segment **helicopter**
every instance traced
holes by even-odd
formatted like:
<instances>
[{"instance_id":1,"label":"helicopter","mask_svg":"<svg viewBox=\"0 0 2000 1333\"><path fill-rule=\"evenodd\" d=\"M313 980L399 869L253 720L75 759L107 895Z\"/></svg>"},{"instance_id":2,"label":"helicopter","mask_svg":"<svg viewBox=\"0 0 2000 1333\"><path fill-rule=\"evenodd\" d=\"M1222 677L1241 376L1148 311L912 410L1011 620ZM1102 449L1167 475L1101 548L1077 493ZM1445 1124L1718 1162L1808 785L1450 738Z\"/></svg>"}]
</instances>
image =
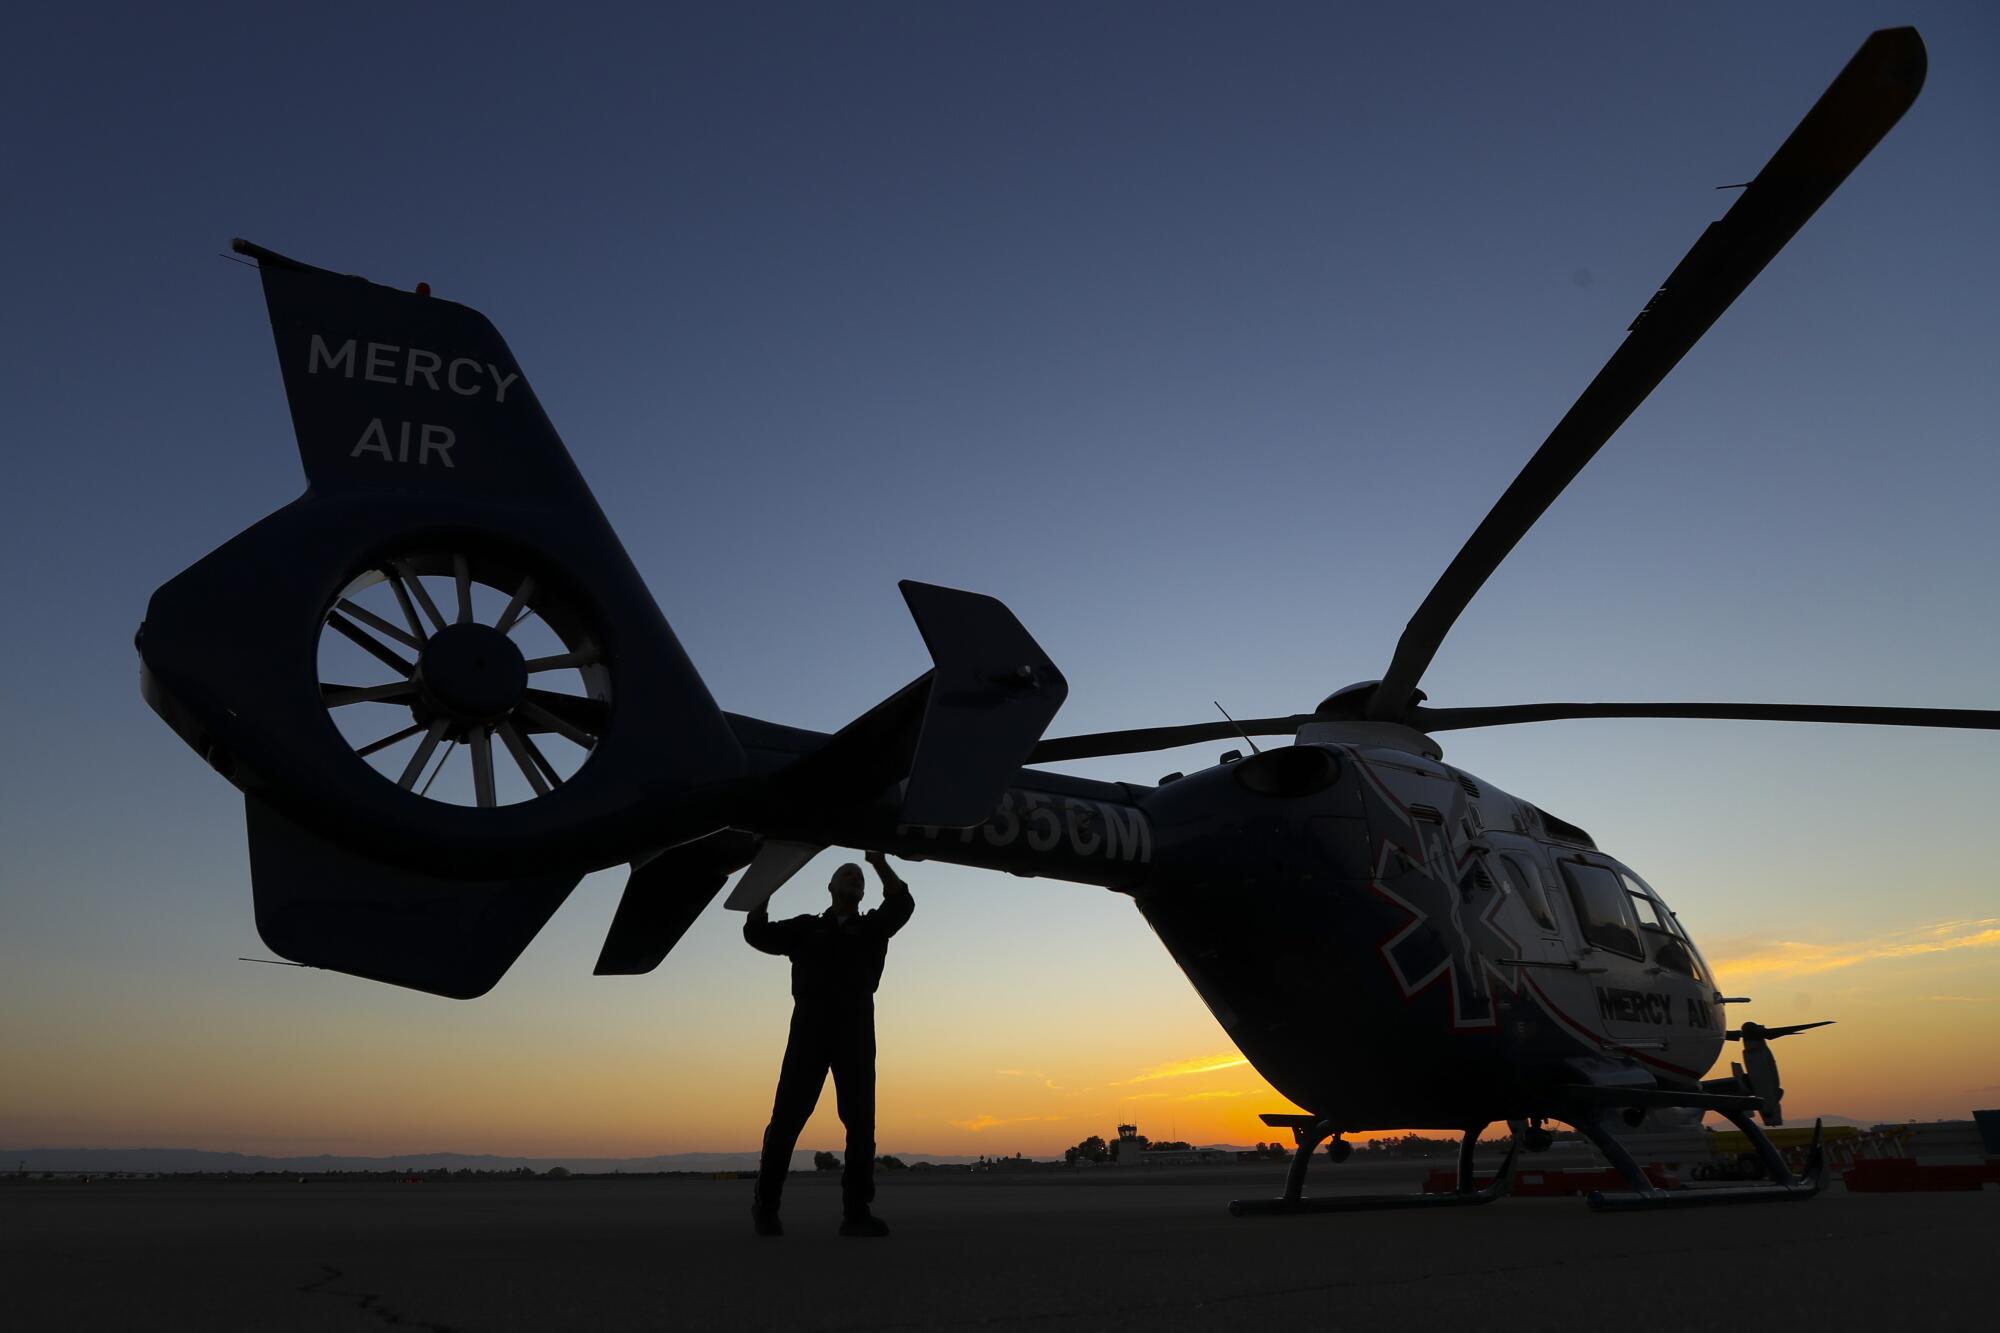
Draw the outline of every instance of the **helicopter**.
<instances>
[{"instance_id":1,"label":"helicopter","mask_svg":"<svg viewBox=\"0 0 2000 1333\"><path fill-rule=\"evenodd\" d=\"M2000 711L1730 703L1550 703L1433 709L1418 685L1445 636L1486 579L1604 443L1911 106L1926 73L1922 39L1907 27L1872 34L1776 154L1669 274L1606 365L1465 543L1410 620L1382 676L1333 692L1308 713L1044 738L1069 689L1061 671L1006 605L978 593L906 580L900 587L933 666L831 735L722 710L674 635L493 324L469 306L317 268L240 239L231 248L258 266L308 490L157 589L137 635L143 697L244 798L257 928L289 960L460 999L490 991L588 871L629 862L631 874L594 970L629 975L654 970L740 870L728 907L757 906L823 848L839 845L1098 886L1130 896L1245 1058L1304 1114L1265 1116L1297 1140L1283 1198L1232 1204L1238 1214L1485 1204L1505 1194L1516 1152L1546 1149L1551 1121L1577 1127L1630 1186L1592 1196L1593 1207L1624 1210L1813 1197L1824 1179L1818 1148L1795 1176L1759 1124L1782 1124L1782 1087L1769 1043L1820 1024L1729 1026L1726 996L1685 926L1649 884L1577 826L1444 761L1436 732L1563 718L1677 717L1996 728ZM1654 1113L1719 1113L1747 1134L1773 1183L1696 1191L1655 1188L1612 1129ZM1316 1151L1341 1161L1348 1135L1391 1127L1463 1133L1456 1187L1438 1195L1306 1197L1302 1183ZM1251 752L1149 785L1071 777L1038 766L1240 737ZM1509 1124L1515 1145L1492 1184L1477 1185L1472 1147L1493 1122ZM1744 1052L1727 1077L1706 1076L1732 1038Z\"/></svg>"}]
</instances>

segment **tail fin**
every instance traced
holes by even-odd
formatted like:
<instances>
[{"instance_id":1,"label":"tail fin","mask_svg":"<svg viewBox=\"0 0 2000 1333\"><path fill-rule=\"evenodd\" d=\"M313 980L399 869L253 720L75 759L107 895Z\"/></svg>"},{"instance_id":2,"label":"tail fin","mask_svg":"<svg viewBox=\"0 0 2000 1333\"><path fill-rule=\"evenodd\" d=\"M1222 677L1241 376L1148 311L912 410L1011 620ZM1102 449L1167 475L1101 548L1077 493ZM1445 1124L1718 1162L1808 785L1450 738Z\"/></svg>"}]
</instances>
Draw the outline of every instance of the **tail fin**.
<instances>
[{"instance_id":1,"label":"tail fin","mask_svg":"<svg viewBox=\"0 0 2000 1333\"><path fill-rule=\"evenodd\" d=\"M240 239L231 248L257 261L301 457L312 492L322 495L383 491L533 502L567 509L572 522L587 511L602 524L602 515L512 354L492 323L470 307L426 294L406 292L310 266Z\"/></svg>"}]
</instances>

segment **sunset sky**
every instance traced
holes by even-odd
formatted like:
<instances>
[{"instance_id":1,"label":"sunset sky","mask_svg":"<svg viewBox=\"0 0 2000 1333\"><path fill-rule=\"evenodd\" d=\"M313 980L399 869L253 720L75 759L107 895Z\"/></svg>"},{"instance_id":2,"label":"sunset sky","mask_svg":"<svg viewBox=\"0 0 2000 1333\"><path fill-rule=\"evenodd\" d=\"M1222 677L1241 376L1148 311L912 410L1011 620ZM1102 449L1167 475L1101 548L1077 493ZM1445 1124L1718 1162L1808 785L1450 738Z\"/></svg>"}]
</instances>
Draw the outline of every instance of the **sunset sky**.
<instances>
[{"instance_id":1,"label":"sunset sky","mask_svg":"<svg viewBox=\"0 0 2000 1333\"><path fill-rule=\"evenodd\" d=\"M1295 711L1383 669L1402 625L1465 536L1607 357L1645 300L1875 27L1913 22L1930 46L1929 84L1911 112L1571 488L1470 606L1424 683L1433 704L1672 699L2000 707L1999 448L2000 12L1987 2L1793 5L892 4L349 8L61 6L14 18L0 97L10 135L0 385L11 413L0 507L0 689L9 720L0 784L0 1146L171 1146L270 1152L630 1155L753 1147L768 1113L789 1004L783 962L750 952L718 902L653 976L591 977L624 874L593 874L490 996L459 1003L327 973L258 965L239 797L143 706L131 638L154 587L303 489L256 277L217 255L236 234L314 263L470 303L497 323L688 651L724 708L830 731L928 666L894 583L912 577L1000 596L1068 673L1072 693L1051 734ZM1791 1116L1954 1117L2000 1101L2000 891L1979 831L1995 821L2000 734L1767 724L1579 721L1444 735L1447 759L1584 827L1661 890L1755 1020L1839 1022L1780 1046ZM926 863L902 866L919 899L879 994L881 1145L888 1152L1048 1154L1131 1117L1151 1136L1250 1143L1285 1103L1239 1057L1127 898ZM1071 767L1141 781L1216 761L1213 745ZM779 894L775 914L818 910L832 851ZM839 1146L830 1090L800 1146Z\"/></svg>"}]
</instances>

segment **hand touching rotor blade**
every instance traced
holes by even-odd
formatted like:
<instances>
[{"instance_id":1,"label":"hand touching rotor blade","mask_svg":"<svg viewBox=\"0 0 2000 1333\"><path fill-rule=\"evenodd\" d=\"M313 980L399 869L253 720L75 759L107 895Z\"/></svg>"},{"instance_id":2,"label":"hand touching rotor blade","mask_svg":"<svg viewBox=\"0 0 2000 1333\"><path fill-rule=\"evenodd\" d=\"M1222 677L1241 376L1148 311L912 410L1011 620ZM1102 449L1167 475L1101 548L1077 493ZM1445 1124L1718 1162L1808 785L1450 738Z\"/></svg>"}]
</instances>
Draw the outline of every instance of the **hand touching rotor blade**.
<instances>
[{"instance_id":1,"label":"hand touching rotor blade","mask_svg":"<svg viewBox=\"0 0 2000 1333\"><path fill-rule=\"evenodd\" d=\"M1426 732L1580 718L1673 718L1834 723L1981 729L2000 729L2000 711L1864 706L1704 703L1549 703L1539 704L1412 710L1411 724Z\"/></svg>"},{"instance_id":2,"label":"hand touching rotor blade","mask_svg":"<svg viewBox=\"0 0 2000 1333\"><path fill-rule=\"evenodd\" d=\"M1170 749L1199 742L1234 738L1246 735L1288 735L1315 718L1312 713L1282 717L1243 719L1233 723L1224 721L1084 734L1041 740L1030 754L1027 762L1033 764Z\"/></svg>"},{"instance_id":3,"label":"hand touching rotor blade","mask_svg":"<svg viewBox=\"0 0 2000 1333\"><path fill-rule=\"evenodd\" d=\"M1491 573L1590 459L1913 103L1926 75L1926 49L1914 28L1874 32L1724 217L1711 224L1629 328L1628 337L1460 550L1409 622L1367 710L1371 719L1400 720L1410 707L1413 692L1451 626Z\"/></svg>"}]
</instances>

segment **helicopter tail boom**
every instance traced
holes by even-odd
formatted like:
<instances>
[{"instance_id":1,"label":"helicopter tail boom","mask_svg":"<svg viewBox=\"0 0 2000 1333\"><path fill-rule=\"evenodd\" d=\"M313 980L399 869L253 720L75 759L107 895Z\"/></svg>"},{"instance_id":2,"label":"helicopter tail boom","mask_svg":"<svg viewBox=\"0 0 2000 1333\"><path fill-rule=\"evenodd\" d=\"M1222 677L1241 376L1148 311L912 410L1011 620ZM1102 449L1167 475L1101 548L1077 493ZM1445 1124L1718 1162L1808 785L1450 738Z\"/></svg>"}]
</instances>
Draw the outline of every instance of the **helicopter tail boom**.
<instances>
[{"instance_id":1,"label":"helicopter tail boom","mask_svg":"<svg viewBox=\"0 0 2000 1333\"><path fill-rule=\"evenodd\" d=\"M259 270L307 491L158 589L139 633L143 696L209 763L245 792L258 923L267 945L291 960L453 996L479 995L497 981L585 872L627 860L635 866L597 970L642 973L659 962L728 877L803 810L837 813L899 799L904 822L955 829L979 825L993 812L1068 690L1061 673L1000 601L914 581L901 586L934 668L830 739L754 759L676 639L494 325L465 305L328 271L237 240Z\"/></svg>"}]
</instances>

